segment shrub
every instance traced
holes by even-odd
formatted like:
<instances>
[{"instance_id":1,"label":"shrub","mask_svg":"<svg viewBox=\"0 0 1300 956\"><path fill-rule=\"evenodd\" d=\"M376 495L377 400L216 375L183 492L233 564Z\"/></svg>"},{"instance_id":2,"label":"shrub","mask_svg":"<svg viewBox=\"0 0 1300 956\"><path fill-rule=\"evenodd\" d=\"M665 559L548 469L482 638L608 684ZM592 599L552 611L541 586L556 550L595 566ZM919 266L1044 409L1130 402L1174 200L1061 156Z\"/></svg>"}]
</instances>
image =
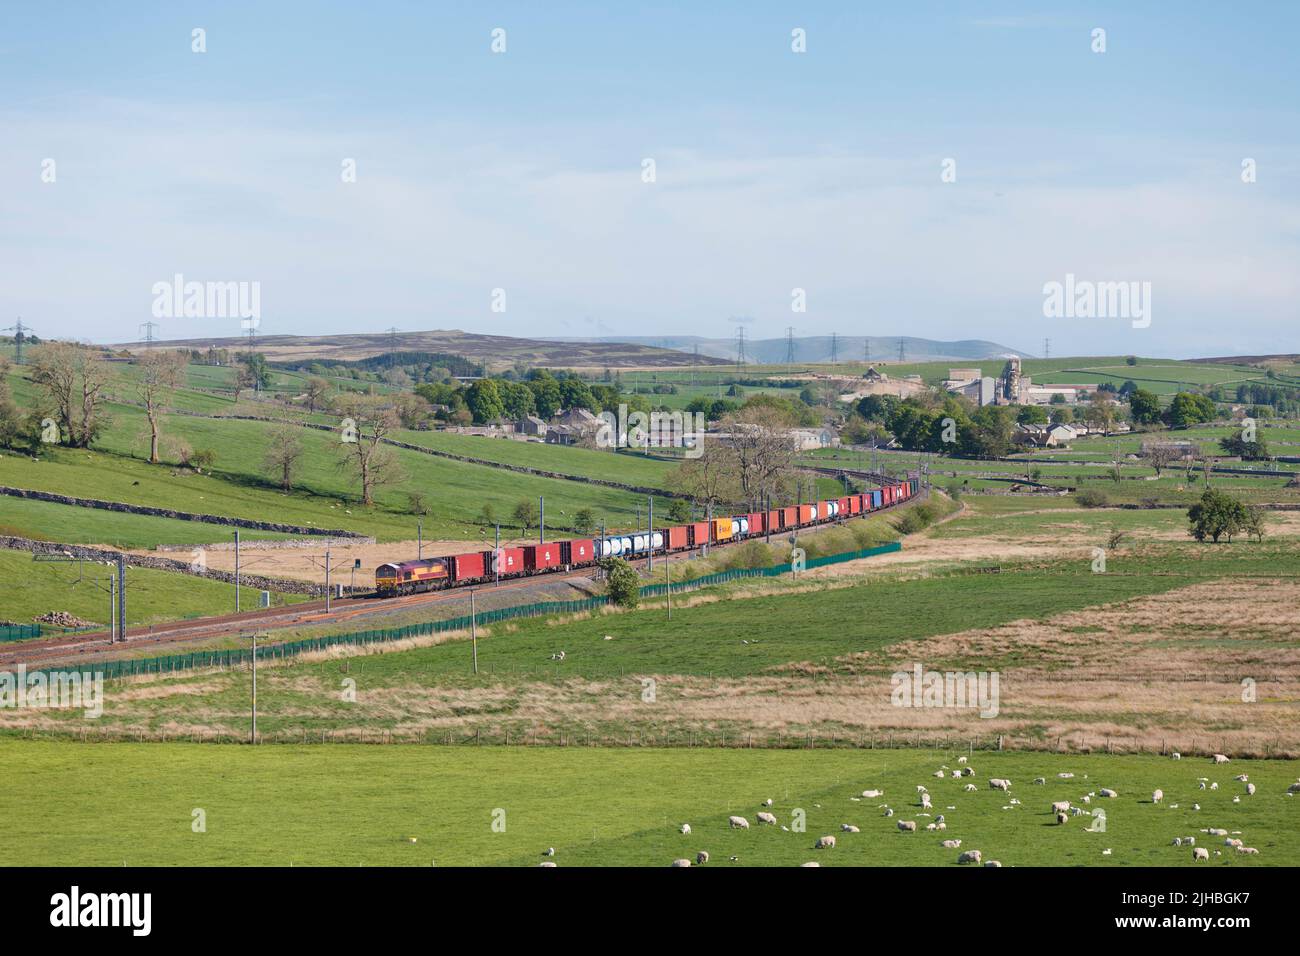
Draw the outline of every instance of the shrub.
<instances>
[{"instance_id":1,"label":"shrub","mask_svg":"<svg viewBox=\"0 0 1300 956\"><path fill-rule=\"evenodd\" d=\"M1087 508L1096 508L1105 507L1109 502L1108 498L1105 493L1094 489L1087 489L1075 493L1075 500L1080 507Z\"/></svg>"},{"instance_id":2,"label":"shrub","mask_svg":"<svg viewBox=\"0 0 1300 956\"><path fill-rule=\"evenodd\" d=\"M640 593L640 578L636 571L625 559L615 557L600 560L599 565L606 573L606 593L616 605L633 609L639 605Z\"/></svg>"}]
</instances>

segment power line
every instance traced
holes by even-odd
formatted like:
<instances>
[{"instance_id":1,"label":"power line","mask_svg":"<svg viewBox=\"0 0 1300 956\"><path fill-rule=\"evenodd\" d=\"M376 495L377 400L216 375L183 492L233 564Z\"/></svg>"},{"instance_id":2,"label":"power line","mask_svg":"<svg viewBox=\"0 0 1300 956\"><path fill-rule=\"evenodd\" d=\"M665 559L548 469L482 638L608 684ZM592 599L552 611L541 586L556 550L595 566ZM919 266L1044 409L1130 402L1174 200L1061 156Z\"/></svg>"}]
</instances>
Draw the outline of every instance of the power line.
<instances>
[{"instance_id":1,"label":"power line","mask_svg":"<svg viewBox=\"0 0 1300 956\"><path fill-rule=\"evenodd\" d=\"M903 337L899 337L899 363L902 364L905 360L905 341Z\"/></svg>"},{"instance_id":2,"label":"power line","mask_svg":"<svg viewBox=\"0 0 1300 956\"><path fill-rule=\"evenodd\" d=\"M837 364L837 335L833 331L831 339L831 363L833 366Z\"/></svg>"},{"instance_id":3,"label":"power line","mask_svg":"<svg viewBox=\"0 0 1300 956\"><path fill-rule=\"evenodd\" d=\"M1045 338L1044 341L1043 357L1046 359L1050 358L1050 338Z\"/></svg>"},{"instance_id":4,"label":"power line","mask_svg":"<svg viewBox=\"0 0 1300 956\"><path fill-rule=\"evenodd\" d=\"M139 330L142 330L146 349L152 349L154 338L154 330L158 328L158 324L152 321L147 321L139 326Z\"/></svg>"},{"instance_id":5,"label":"power line","mask_svg":"<svg viewBox=\"0 0 1300 956\"><path fill-rule=\"evenodd\" d=\"M785 362L789 368L788 371L793 367L795 356L794 327L787 327L787 345Z\"/></svg>"},{"instance_id":6,"label":"power line","mask_svg":"<svg viewBox=\"0 0 1300 956\"><path fill-rule=\"evenodd\" d=\"M738 326L738 339L736 365L739 370L747 361L745 348L744 325Z\"/></svg>"},{"instance_id":7,"label":"power line","mask_svg":"<svg viewBox=\"0 0 1300 956\"><path fill-rule=\"evenodd\" d=\"M864 336L864 357L866 365L870 365L871 359L870 341L869 336Z\"/></svg>"},{"instance_id":8,"label":"power line","mask_svg":"<svg viewBox=\"0 0 1300 956\"><path fill-rule=\"evenodd\" d=\"M385 330L388 333L390 350L388 360L388 364L391 369L395 363L396 353L398 348L397 343L397 334L399 330L395 327L391 327Z\"/></svg>"}]
</instances>

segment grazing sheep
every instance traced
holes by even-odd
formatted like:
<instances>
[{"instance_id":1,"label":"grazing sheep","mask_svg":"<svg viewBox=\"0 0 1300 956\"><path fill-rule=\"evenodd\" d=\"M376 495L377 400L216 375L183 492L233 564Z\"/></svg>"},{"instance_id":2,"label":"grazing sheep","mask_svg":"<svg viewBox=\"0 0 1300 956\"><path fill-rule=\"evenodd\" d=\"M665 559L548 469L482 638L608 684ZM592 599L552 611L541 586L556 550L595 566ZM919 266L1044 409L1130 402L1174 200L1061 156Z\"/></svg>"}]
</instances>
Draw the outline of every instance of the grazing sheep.
<instances>
[{"instance_id":1,"label":"grazing sheep","mask_svg":"<svg viewBox=\"0 0 1300 956\"><path fill-rule=\"evenodd\" d=\"M1052 804L1051 808L1053 812L1058 813L1068 812L1070 809L1070 801L1057 801Z\"/></svg>"},{"instance_id":2,"label":"grazing sheep","mask_svg":"<svg viewBox=\"0 0 1300 956\"><path fill-rule=\"evenodd\" d=\"M947 776L943 770L939 770L934 772L933 776L939 779L943 779Z\"/></svg>"},{"instance_id":3,"label":"grazing sheep","mask_svg":"<svg viewBox=\"0 0 1300 956\"><path fill-rule=\"evenodd\" d=\"M544 856L554 856L556 851L555 851L554 847L548 847L543 853Z\"/></svg>"},{"instance_id":4,"label":"grazing sheep","mask_svg":"<svg viewBox=\"0 0 1300 956\"><path fill-rule=\"evenodd\" d=\"M1044 777L1038 777L1033 779L1033 785L1045 785L1046 781Z\"/></svg>"},{"instance_id":5,"label":"grazing sheep","mask_svg":"<svg viewBox=\"0 0 1300 956\"><path fill-rule=\"evenodd\" d=\"M758 822L769 825L777 825L777 818L771 813L761 811L756 814Z\"/></svg>"},{"instance_id":6,"label":"grazing sheep","mask_svg":"<svg viewBox=\"0 0 1300 956\"><path fill-rule=\"evenodd\" d=\"M1174 760L1181 760L1181 754L1178 752L1172 752L1170 756Z\"/></svg>"},{"instance_id":7,"label":"grazing sheep","mask_svg":"<svg viewBox=\"0 0 1300 956\"><path fill-rule=\"evenodd\" d=\"M974 768L968 767L962 767L962 776L972 776L974 773Z\"/></svg>"},{"instance_id":8,"label":"grazing sheep","mask_svg":"<svg viewBox=\"0 0 1300 956\"><path fill-rule=\"evenodd\" d=\"M1247 795L1254 795L1256 791L1256 785L1252 783L1246 783L1246 791Z\"/></svg>"},{"instance_id":9,"label":"grazing sheep","mask_svg":"<svg viewBox=\"0 0 1300 956\"><path fill-rule=\"evenodd\" d=\"M1229 762L1229 759L1226 755L1215 753L1212 758L1215 764L1223 764Z\"/></svg>"},{"instance_id":10,"label":"grazing sheep","mask_svg":"<svg viewBox=\"0 0 1300 956\"><path fill-rule=\"evenodd\" d=\"M1002 778L994 778L989 780L989 785L991 789L996 789L1004 791L1008 791L1010 786L1010 781Z\"/></svg>"},{"instance_id":11,"label":"grazing sheep","mask_svg":"<svg viewBox=\"0 0 1300 956\"><path fill-rule=\"evenodd\" d=\"M962 841L959 839L950 839L942 841L941 846L947 849L955 849L960 847Z\"/></svg>"},{"instance_id":12,"label":"grazing sheep","mask_svg":"<svg viewBox=\"0 0 1300 956\"><path fill-rule=\"evenodd\" d=\"M883 814L886 818L891 817L895 814L892 808L885 808L884 814Z\"/></svg>"},{"instance_id":13,"label":"grazing sheep","mask_svg":"<svg viewBox=\"0 0 1300 956\"><path fill-rule=\"evenodd\" d=\"M774 804L772 798L768 798L763 802L763 806L770 807Z\"/></svg>"},{"instance_id":14,"label":"grazing sheep","mask_svg":"<svg viewBox=\"0 0 1300 956\"><path fill-rule=\"evenodd\" d=\"M967 763L968 759L966 756L960 756L957 761L959 764L963 764Z\"/></svg>"},{"instance_id":15,"label":"grazing sheep","mask_svg":"<svg viewBox=\"0 0 1300 956\"><path fill-rule=\"evenodd\" d=\"M951 778L955 779L959 779L962 777L962 773L960 769L955 769L951 771Z\"/></svg>"},{"instance_id":16,"label":"grazing sheep","mask_svg":"<svg viewBox=\"0 0 1300 956\"><path fill-rule=\"evenodd\" d=\"M1203 831L1212 836L1224 836L1228 835L1228 830L1221 828L1210 828Z\"/></svg>"},{"instance_id":17,"label":"grazing sheep","mask_svg":"<svg viewBox=\"0 0 1300 956\"><path fill-rule=\"evenodd\" d=\"M978 788L973 784L966 784L963 789L967 792L975 792Z\"/></svg>"},{"instance_id":18,"label":"grazing sheep","mask_svg":"<svg viewBox=\"0 0 1300 956\"><path fill-rule=\"evenodd\" d=\"M1256 848L1243 846L1239 846L1236 848L1238 853L1253 855L1258 855L1260 851Z\"/></svg>"},{"instance_id":19,"label":"grazing sheep","mask_svg":"<svg viewBox=\"0 0 1300 956\"><path fill-rule=\"evenodd\" d=\"M1208 788L1212 791L1216 791L1220 788L1217 782L1212 782Z\"/></svg>"},{"instance_id":20,"label":"grazing sheep","mask_svg":"<svg viewBox=\"0 0 1300 956\"><path fill-rule=\"evenodd\" d=\"M1063 779L1073 779L1075 775L1071 772L1061 772L1057 774L1058 778Z\"/></svg>"},{"instance_id":21,"label":"grazing sheep","mask_svg":"<svg viewBox=\"0 0 1300 956\"><path fill-rule=\"evenodd\" d=\"M692 831L691 827L689 823L684 823L680 828L680 833L684 835L690 835Z\"/></svg>"},{"instance_id":22,"label":"grazing sheep","mask_svg":"<svg viewBox=\"0 0 1300 956\"><path fill-rule=\"evenodd\" d=\"M1248 781L1248 775L1243 773L1236 776L1234 780L1238 782L1243 782L1243 783Z\"/></svg>"},{"instance_id":23,"label":"grazing sheep","mask_svg":"<svg viewBox=\"0 0 1300 956\"><path fill-rule=\"evenodd\" d=\"M1224 846L1239 847L1243 846L1243 840L1230 837L1225 839Z\"/></svg>"},{"instance_id":24,"label":"grazing sheep","mask_svg":"<svg viewBox=\"0 0 1300 956\"><path fill-rule=\"evenodd\" d=\"M877 798L884 795L882 790L873 790L864 790L862 793L862 797L867 798Z\"/></svg>"},{"instance_id":25,"label":"grazing sheep","mask_svg":"<svg viewBox=\"0 0 1300 956\"><path fill-rule=\"evenodd\" d=\"M1116 791L1106 788L1102 788L1100 791L1100 796L1104 798L1116 798L1118 795Z\"/></svg>"},{"instance_id":26,"label":"grazing sheep","mask_svg":"<svg viewBox=\"0 0 1300 956\"><path fill-rule=\"evenodd\" d=\"M739 816L729 816L729 824L731 828L744 829L749 829L749 822L745 817Z\"/></svg>"},{"instance_id":27,"label":"grazing sheep","mask_svg":"<svg viewBox=\"0 0 1300 956\"><path fill-rule=\"evenodd\" d=\"M1158 789L1153 791L1152 798L1152 804L1158 804L1162 802L1164 795L1162 790Z\"/></svg>"},{"instance_id":28,"label":"grazing sheep","mask_svg":"<svg viewBox=\"0 0 1300 956\"><path fill-rule=\"evenodd\" d=\"M990 860L983 863L984 868L1001 868L1003 864L996 860Z\"/></svg>"},{"instance_id":29,"label":"grazing sheep","mask_svg":"<svg viewBox=\"0 0 1300 956\"><path fill-rule=\"evenodd\" d=\"M710 857L708 851L698 851L696 859L697 864L703 865L708 862Z\"/></svg>"},{"instance_id":30,"label":"grazing sheep","mask_svg":"<svg viewBox=\"0 0 1300 956\"><path fill-rule=\"evenodd\" d=\"M968 850L962 852L959 856L957 861L959 864L972 863L978 864L982 862L982 854L980 850Z\"/></svg>"},{"instance_id":31,"label":"grazing sheep","mask_svg":"<svg viewBox=\"0 0 1300 956\"><path fill-rule=\"evenodd\" d=\"M1183 839L1180 837L1175 837L1173 841L1172 840L1172 845L1176 847L1183 845Z\"/></svg>"},{"instance_id":32,"label":"grazing sheep","mask_svg":"<svg viewBox=\"0 0 1300 956\"><path fill-rule=\"evenodd\" d=\"M899 831L904 832L915 832L917 827L916 822L914 821L898 821L897 826Z\"/></svg>"},{"instance_id":33,"label":"grazing sheep","mask_svg":"<svg viewBox=\"0 0 1300 956\"><path fill-rule=\"evenodd\" d=\"M927 793L928 791L926 787L922 785L918 785L916 789L919 794L923 793Z\"/></svg>"},{"instance_id":34,"label":"grazing sheep","mask_svg":"<svg viewBox=\"0 0 1300 956\"><path fill-rule=\"evenodd\" d=\"M1300 779L1298 779L1297 782L1290 784L1287 793L1291 794L1300 793Z\"/></svg>"},{"instance_id":35,"label":"grazing sheep","mask_svg":"<svg viewBox=\"0 0 1300 956\"><path fill-rule=\"evenodd\" d=\"M678 858L671 863L671 867L675 868L684 867L690 867L692 862L688 859L682 858Z\"/></svg>"},{"instance_id":36,"label":"grazing sheep","mask_svg":"<svg viewBox=\"0 0 1300 956\"><path fill-rule=\"evenodd\" d=\"M842 824L840 829L844 832L853 833L859 833L860 831L859 827L849 824Z\"/></svg>"},{"instance_id":37,"label":"grazing sheep","mask_svg":"<svg viewBox=\"0 0 1300 956\"><path fill-rule=\"evenodd\" d=\"M932 804L930 798L928 794L923 794L921 804L922 809L932 809Z\"/></svg>"},{"instance_id":38,"label":"grazing sheep","mask_svg":"<svg viewBox=\"0 0 1300 956\"><path fill-rule=\"evenodd\" d=\"M814 861L811 861L800 864L800 867L820 867L821 863Z\"/></svg>"},{"instance_id":39,"label":"grazing sheep","mask_svg":"<svg viewBox=\"0 0 1300 956\"><path fill-rule=\"evenodd\" d=\"M1209 861L1209 851L1205 848L1198 847L1193 849L1193 861Z\"/></svg>"},{"instance_id":40,"label":"grazing sheep","mask_svg":"<svg viewBox=\"0 0 1300 956\"><path fill-rule=\"evenodd\" d=\"M819 838L816 843L814 848L819 849L834 848L836 845L836 838L831 835L826 835Z\"/></svg>"},{"instance_id":41,"label":"grazing sheep","mask_svg":"<svg viewBox=\"0 0 1300 956\"><path fill-rule=\"evenodd\" d=\"M1055 821L1057 825L1064 825L1068 820L1068 814L1064 812L1057 812L1055 815Z\"/></svg>"},{"instance_id":42,"label":"grazing sheep","mask_svg":"<svg viewBox=\"0 0 1300 956\"><path fill-rule=\"evenodd\" d=\"M553 868L558 866L556 863L552 861L545 861L538 863L539 867L549 867Z\"/></svg>"}]
</instances>

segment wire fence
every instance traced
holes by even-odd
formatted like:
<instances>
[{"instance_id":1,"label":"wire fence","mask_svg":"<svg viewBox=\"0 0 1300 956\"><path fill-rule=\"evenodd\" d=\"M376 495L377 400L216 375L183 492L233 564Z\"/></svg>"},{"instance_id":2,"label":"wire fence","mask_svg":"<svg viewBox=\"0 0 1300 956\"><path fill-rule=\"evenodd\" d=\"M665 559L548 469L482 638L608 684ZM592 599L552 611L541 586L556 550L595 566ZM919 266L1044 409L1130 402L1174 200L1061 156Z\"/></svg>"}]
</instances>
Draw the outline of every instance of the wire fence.
<instances>
[{"instance_id":1,"label":"wire fence","mask_svg":"<svg viewBox=\"0 0 1300 956\"><path fill-rule=\"evenodd\" d=\"M509 620L592 611L610 605L610 598L602 595L584 599L531 603L394 628L366 630L263 645L256 648L257 660L279 660L342 646L366 646L469 629L474 625L487 625ZM233 667L252 662L252 648L231 649L200 651L156 657L118 659L95 664L93 670L108 679L139 675L171 673L196 669ZM744 578L777 576L794 571L790 563L770 567L730 569L671 585L672 593L677 594ZM901 550L901 543L896 541L881 546L810 559L805 562L804 568L808 569L860 559ZM642 598L662 597L668 593L669 584L643 586ZM70 669L53 667L44 669L43 673L65 673ZM89 665L79 665L71 670L90 671Z\"/></svg>"}]
</instances>

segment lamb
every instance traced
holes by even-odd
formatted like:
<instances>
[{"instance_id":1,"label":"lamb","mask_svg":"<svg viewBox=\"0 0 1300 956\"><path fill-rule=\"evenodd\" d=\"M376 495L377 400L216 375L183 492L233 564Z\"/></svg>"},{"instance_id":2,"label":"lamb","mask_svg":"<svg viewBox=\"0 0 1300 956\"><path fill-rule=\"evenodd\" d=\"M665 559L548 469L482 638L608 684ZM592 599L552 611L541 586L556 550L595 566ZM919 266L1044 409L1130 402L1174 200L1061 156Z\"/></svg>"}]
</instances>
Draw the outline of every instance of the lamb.
<instances>
[{"instance_id":1,"label":"lamb","mask_svg":"<svg viewBox=\"0 0 1300 956\"><path fill-rule=\"evenodd\" d=\"M955 849L960 847L962 841L959 839L948 839L942 841L941 846L947 849Z\"/></svg>"},{"instance_id":2,"label":"lamb","mask_svg":"<svg viewBox=\"0 0 1300 956\"><path fill-rule=\"evenodd\" d=\"M1224 844L1225 846L1229 846L1237 848L1243 846L1243 840L1230 837L1225 839Z\"/></svg>"},{"instance_id":3,"label":"lamb","mask_svg":"<svg viewBox=\"0 0 1300 956\"><path fill-rule=\"evenodd\" d=\"M701 865L707 863L710 857L708 851L699 851L697 855L696 862Z\"/></svg>"},{"instance_id":4,"label":"lamb","mask_svg":"<svg viewBox=\"0 0 1300 956\"><path fill-rule=\"evenodd\" d=\"M974 773L974 768L968 767L962 768L962 776L972 776Z\"/></svg>"},{"instance_id":5,"label":"lamb","mask_svg":"<svg viewBox=\"0 0 1300 956\"><path fill-rule=\"evenodd\" d=\"M1008 791L1010 786L1010 781L1002 778L993 778L989 780L989 785L991 789L996 789L1004 791Z\"/></svg>"},{"instance_id":6,"label":"lamb","mask_svg":"<svg viewBox=\"0 0 1300 956\"><path fill-rule=\"evenodd\" d=\"M961 769L955 769L951 771L951 778L956 779L960 779L962 775Z\"/></svg>"},{"instance_id":7,"label":"lamb","mask_svg":"<svg viewBox=\"0 0 1300 956\"><path fill-rule=\"evenodd\" d=\"M893 816L894 812L892 808L886 807L883 815L887 818Z\"/></svg>"},{"instance_id":8,"label":"lamb","mask_svg":"<svg viewBox=\"0 0 1300 956\"><path fill-rule=\"evenodd\" d=\"M744 816L729 816L729 824L731 828L744 829L749 829L749 822Z\"/></svg>"},{"instance_id":9,"label":"lamb","mask_svg":"<svg viewBox=\"0 0 1300 956\"><path fill-rule=\"evenodd\" d=\"M982 862L982 854L980 850L968 850L962 852L959 856L957 861L959 864L972 863L978 864Z\"/></svg>"},{"instance_id":10,"label":"lamb","mask_svg":"<svg viewBox=\"0 0 1300 956\"><path fill-rule=\"evenodd\" d=\"M692 833L692 829L689 823L684 823L680 828L680 833L684 835L689 835Z\"/></svg>"},{"instance_id":11,"label":"lamb","mask_svg":"<svg viewBox=\"0 0 1300 956\"><path fill-rule=\"evenodd\" d=\"M1170 756L1174 760L1181 760L1181 754L1178 752L1172 752Z\"/></svg>"},{"instance_id":12,"label":"lamb","mask_svg":"<svg viewBox=\"0 0 1300 956\"><path fill-rule=\"evenodd\" d=\"M811 861L800 864L800 867L820 867L820 863L815 861Z\"/></svg>"},{"instance_id":13,"label":"lamb","mask_svg":"<svg viewBox=\"0 0 1300 956\"><path fill-rule=\"evenodd\" d=\"M774 804L772 798L768 798L763 802L763 806L770 807Z\"/></svg>"},{"instance_id":14,"label":"lamb","mask_svg":"<svg viewBox=\"0 0 1300 956\"><path fill-rule=\"evenodd\" d=\"M1210 835L1215 836L1228 836L1228 830L1221 828L1209 828L1203 832L1205 832Z\"/></svg>"},{"instance_id":15,"label":"lamb","mask_svg":"<svg viewBox=\"0 0 1300 956\"><path fill-rule=\"evenodd\" d=\"M1045 778L1041 777L1036 777L1038 778L1034 778L1033 783L1035 785L1045 785Z\"/></svg>"},{"instance_id":16,"label":"lamb","mask_svg":"<svg viewBox=\"0 0 1300 956\"><path fill-rule=\"evenodd\" d=\"M675 860L671 863L671 867L675 868L684 867L690 867L692 862L688 859L680 858Z\"/></svg>"},{"instance_id":17,"label":"lamb","mask_svg":"<svg viewBox=\"0 0 1300 956\"><path fill-rule=\"evenodd\" d=\"M1220 788L1217 782L1211 782L1209 789L1212 791L1216 791Z\"/></svg>"},{"instance_id":18,"label":"lamb","mask_svg":"<svg viewBox=\"0 0 1300 956\"><path fill-rule=\"evenodd\" d=\"M1152 804L1158 804L1162 802L1164 795L1162 789L1157 789L1153 791L1152 798Z\"/></svg>"},{"instance_id":19,"label":"lamb","mask_svg":"<svg viewBox=\"0 0 1300 956\"><path fill-rule=\"evenodd\" d=\"M1061 772L1057 774L1058 778L1063 779L1073 779L1075 775L1071 772Z\"/></svg>"},{"instance_id":20,"label":"lamb","mask_svg":"<svg viewBox=\"0 0 1300 956\"><path fill-rule=\"evenodd\" d=\"M990 860L983 863L984 868L1001 868L1003 864L996 860Z\"/></svg>"},{"instance_id":21,"label":"lamb","mask_svg":"<svg viewBox=\"0 0 1300 956\"><path fill-rule=\"evenodd\" d=\"M922 809L931 809L932 807L931 800L928 794L922 794L921 805Z\"/></svg>"},{"instance_id":22,"label":"lamb","mask_svg":"<svg viewBox=\"0 0 1300 956\"><path fill-rule=\"evenodd\" d=\"M853 833L859 833L860 831L859 827L849 824L842 824L840 829L844 832Z\"/></svg>"},{"instance_id":23,"label":"lamb","mask_svg":"<svg viewBox=\"0 0 1300 956\"><path fill-rule=\"evenodd\" d=\"M1055 821L1057 825L1064 825L1068 820L1068 814L1064 812L1057 812L1055 815Z\"/></svg>"},{"instance_id":24,"label":"lamb","mask_svg":"<svg viewBox=\"0 0 1300 956\"><path fill-rule=\"evenodd\" d=\"M1225 755L1216 753L1212 757L1214 764L1224 764L1229 762L1229 758Z\"/></svg>"},{"instance_id":25,"label":"lamb","mask_svg":"<svg viewBox=\"0 0 1300 956\"><path fill-rule=\"evenodd\" d=\"M547 860L549 861L544 861L538 864L540 868L541 867L546 867L553 868L557 867L557 863Z\"/></svg>"},{"instance_id":26,"label":"lamb","mask_svg":"<svg viewBox=\"0 0 1300 956\"><path fill-rule=\"evenodd\" d=\"M1256 791L1256 785L1252 783L1246 783L1246 791L1247 795L1254 795Z\"/></svg>"},{"instance_id":27,"label":"lamb","mask_svg":"<svg viewBox=\"0 0 1300 956\"><path fill-rule=\"evenodd\" d=\"M960 756L957 761L959 764L963 764L967 763L968 759L966 756Z\"/></svg>"},{"instance_id":28,"label":"lamb","mask_svg":"<svg viewBox=\"0 0 1300 956\"><path fill-rule=\"evenodd\" d=\"M771 825L777 825L777 818L771 813L761 811L757 813L757 820L761 823Z\"/></svg>"},{"instance_id":29,"label":"lamb","mask_svg":"<svg viewBox=\"0 0 1300 956\"><path fill-rule=\"evenodd\" d=\"M1243 783L1248 781L1248 775L1243 773L1236 776L1234 780L1238 782L1243 782Z\"/></svg>"},{"instance_id":30,"label":"lamb","mask_svg":"<svg viewBox=\"0 0 1300 956\"><path fill-rule=\"evenodd\" d=\"M879 790L872 789L862 791L862 797L867 798L877 798L883 795L883 791Z\"/></svg>"},{"instance_id":31,"label":"lamb","mask_svg":"<svg viewBox=\"0 0 1300 956\"><path fill-rule=\"evenodd\" d=\"M1106 788L1102 788L1100 791L1100 796L1104 798L1116 798L1118 795L1116 791Z\"/></svg>"},{"instance_id":32,"label":"lamb","mask_svg":"<svg viewBox=\"0 0 1300 956\"><path fill-rule=\"evenodd\" d=\"M1259 850L1253 847L1237 846L1237 852L1242 854L1255 855L1259 855Z\"/></svg>"},{"instance_id":33,"label":"lamb","mask_svg":"<svg viewBox=\"0 0 1300 956\"><path fill-rule=\"evenodd\" d=\"M1209 861L1209 854L1208 849L1199 847L1193 848L1193 861Z\"/></svg>"},{"instance_id":34,"label":"lamb","mask_svg":"<svg viewBox=\"0 0 1300 956\"><path fill-rule=\"evenodd\" d=\"M898 821L897 826L900 832L915 832L917 827L917 826L915 821Z\"/></svg>"},{"instance_id":35,"label":"lamb","mask_svg":"<svg viewBox=\"0 0 1300 956\"><path fill-rule=\"evenodd\" d=\"M943 770L939 770L934 772L933 776L936 778L941 779L945 778L947 776Z\"/></svg>"},{"instance_id":36,"label":"lamb","mask_svg":"<svg viewBox=\"0 0 1300 956\"><path fill-rule=\"evenodd\" d=\"M973 784L968 784L963 788L965 792L973 792L977 790L977 787Z\"/></svg>"},{"instance_id":37,"label":"lamb","mask_svg":"<svg viewBox=\"0 0 1300 956\"><path fill-rule=\"evenodd\" d=\"M819 849L834 848L836 845L836 838L830 834L819 838L815 845L815 849Z\"/></svg>"}]
</instances>

